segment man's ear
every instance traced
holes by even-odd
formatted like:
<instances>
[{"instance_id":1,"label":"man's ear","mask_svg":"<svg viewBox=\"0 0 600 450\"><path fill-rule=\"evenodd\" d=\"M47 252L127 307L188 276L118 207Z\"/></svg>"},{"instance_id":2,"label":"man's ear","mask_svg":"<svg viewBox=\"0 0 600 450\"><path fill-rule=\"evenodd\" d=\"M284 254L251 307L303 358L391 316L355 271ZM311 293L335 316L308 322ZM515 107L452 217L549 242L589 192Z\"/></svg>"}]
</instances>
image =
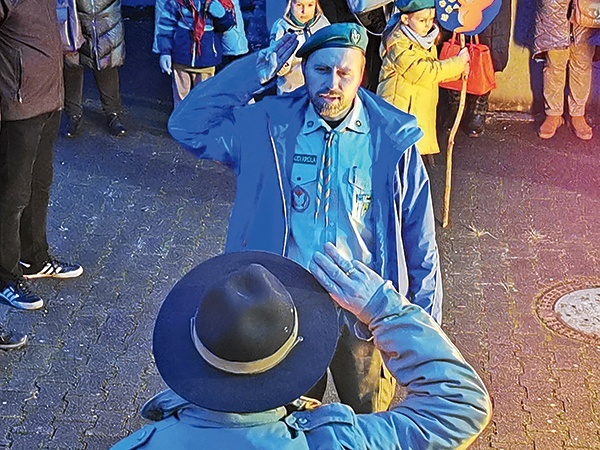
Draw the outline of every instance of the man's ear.
<instances>
[{"instance_id":1,"label":"man's ear","mask_svg":"<svg viewBox=\"0 0 600 450\"><path fill-rule=\"evenodd\" d=\"M400 21L406 26L408 26L408 15L406 14L402 14L400 18Z\"/></svg>"}]
</instances>

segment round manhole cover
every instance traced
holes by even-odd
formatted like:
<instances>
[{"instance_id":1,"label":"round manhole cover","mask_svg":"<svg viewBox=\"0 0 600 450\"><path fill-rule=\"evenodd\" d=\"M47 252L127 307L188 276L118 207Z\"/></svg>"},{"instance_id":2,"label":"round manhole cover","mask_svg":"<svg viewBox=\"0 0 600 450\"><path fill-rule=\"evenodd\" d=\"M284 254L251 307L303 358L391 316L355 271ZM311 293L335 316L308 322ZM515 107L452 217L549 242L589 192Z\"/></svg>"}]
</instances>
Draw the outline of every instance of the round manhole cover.
<instances>
[{"instance_id":1,"label":"round manhole cover","mask_svg":"<svg viewBox=\"0 0 600 450\"><path fill-rule=\"evenodd\" d=\"M600 344L600 279L583 279L563 283L551 288L543 293L538 299L536 307L536 312L541 321L550 329L566 337L595 344Z\"/></svg>"}]
</instances>

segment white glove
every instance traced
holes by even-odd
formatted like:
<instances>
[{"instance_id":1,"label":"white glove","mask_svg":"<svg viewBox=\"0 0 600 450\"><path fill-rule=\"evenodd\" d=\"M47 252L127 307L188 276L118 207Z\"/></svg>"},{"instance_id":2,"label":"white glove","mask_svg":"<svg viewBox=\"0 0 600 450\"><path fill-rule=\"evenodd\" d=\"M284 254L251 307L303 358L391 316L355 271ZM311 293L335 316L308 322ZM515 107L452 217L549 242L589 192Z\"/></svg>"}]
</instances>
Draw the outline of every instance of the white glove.
<instances>
[{"instance_id":1,"label":"white glove","mask_svg":"<svg viewBox=\"0 0 600 450\"><path fill-rule=\"evenodd\" d=\"M165 55L167 54L163 55L160 55L159 64L160 67L162 72L167 74L170 75L172 74L172 60L171 55Z\"/></svg>"},{"instance_id":2,"label":"white glove","mask_svg":"<svg viewBox=\"0 0 600 450\"><path fill-rule=\"evenodd\" d=\"M384 280L374 271L358 260L346 260L332 243L327 243L324 248L324 253L316 251L309 265L309 269L338 305L344 309L358 316L378 289L384 284Z\"/></svg>"},{"instance_id":3,"label":"white glove","mask_svg":"<svg viewBox=\"0 0 600 450\"><path fill-rule=\"evenodd\" d=\"M212 0L209 4L208 11L212 16L216 18L220 18L224 16L226 13L226 11L222 4L217 0Z\"/></svg>"}]
</instances>

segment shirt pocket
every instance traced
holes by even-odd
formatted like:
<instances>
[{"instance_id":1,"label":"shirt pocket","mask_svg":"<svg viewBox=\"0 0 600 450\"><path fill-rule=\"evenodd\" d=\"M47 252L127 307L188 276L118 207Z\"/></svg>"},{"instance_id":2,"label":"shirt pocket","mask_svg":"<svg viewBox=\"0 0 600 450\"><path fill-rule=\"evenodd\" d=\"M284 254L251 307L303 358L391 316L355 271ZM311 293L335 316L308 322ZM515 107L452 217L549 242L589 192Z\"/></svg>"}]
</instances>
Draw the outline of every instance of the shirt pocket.
<instances>
[{"instance_id":1,"label":"shirt pocket","mask_svg":"<svg viewBox=\"0 0 600 450\"><path fill-rule=\"evenodd\" d=\"M372 181L369 171L363 170L354 165L349 171L348 180L349 194L352 206L351 217L356 220L362 221L367 213L371 204L372 198Z\"/></svg>"},{"instance_id":2,"label":"shirt pocket","mask_svg":"<svg viewBox=\"0 0 600 450\"><path fill-rule=\"evenodd\" d=\"M295 154L294 159L302 162L294 162L292 169L291 183L292 187L291 201L292 207L296 212L303 212L307 210L311 204L314 204L314 197L316 194L316 187L318 176L318 167L316 155L305 155Z\"/></svg>"}]
</instances>

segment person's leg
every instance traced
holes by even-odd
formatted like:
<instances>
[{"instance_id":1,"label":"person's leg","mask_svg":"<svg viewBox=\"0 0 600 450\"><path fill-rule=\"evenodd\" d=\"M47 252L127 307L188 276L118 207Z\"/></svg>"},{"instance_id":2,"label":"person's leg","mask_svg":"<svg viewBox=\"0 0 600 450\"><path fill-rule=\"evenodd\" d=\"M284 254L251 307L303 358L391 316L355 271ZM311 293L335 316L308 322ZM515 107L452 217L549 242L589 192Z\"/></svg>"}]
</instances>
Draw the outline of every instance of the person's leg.
<instances>
[{"instance_id":1,"label":"person's leg","mask_svg":"<svg viewBox=\"0 0 600 450\"><path fill-rule=\"evenodd\" d=\"M446 105L447 105L446 109L443 113L443 116L441 122L443 131L449 133L453 126L457 116L459 107L460 99L460 92L452 90L447 89L443 89L445 96L447 100Z\"/></svg>"},{"instance_id":2,"label":"person's leg","mask_svg":"<svg viewBox=\"0 0 600 450\"><path fill-rule=\"evenodd\" d=\"M39 143L45 126L50 114L43 114L34 118L18 121L3 121L0 126L0 280L4 282L15 282L22 274L19 263L21 256L21 243L20 230L22 214L31 201L33 172Z\"/></svg>"},{"instance_id":3,"label":"person's leg","mask_svg":"<svg viewBox=\"0 0 600 450\"><path fill-rule=\"evenodd\" d=\"M122 114L122 100L120 95L119 76L118 67L113 67L100 70L93 70L95 82L99 92L103 110L103 113L108 116L112 114Z\"/></svg>"},{"instance_id":4,"label":"person's leg","mask_svg":"<svg viewBox=\"0 0 600 450\"><path fill-rule=\"evenodd\" d=\"M547 52L546 60L543 72L543 93L545 108L546 119L541 126L538 133L541 138L546 139L553 137L556 131L563 123L564 101L566 77L567 65L569 57L569 49L554 49Z\"/></svg>"},{"instance_id":5,"label":"person's leg","mask_svg":"<svg viewBox=\"0 0 600 450\"><path fill-rule=\"evenodd\" d=\"M568 68L568 82L569 86L568 101L568 108L570 119L570 124L577 137L584 140L590 140L593 136L592 128L587 123L585 117L585 108L590 94L592 81L592 62L595 50L595 46L589 43L586 38L577 44L572 44L570 49Z\"/></svg>"},{"instance_id":6,"label":"person's leg","mask_svg":"<svg viewBox=\"0 0 600 450\"><path fill-rule=\"evenodd\" d=\"M469 119L467 126L467 134L471 137L479 137L485 132L485 120L488 108L488 101L490 93L482 95L470 95L470 101L471 109Z\"/></svg>"},{"instance_id":7,"label":"person's leg","mask_svg":"<svg viewBox=\"0 0 600 450\"><path fill-rule=\"evenodd\" d=\"M173 99L174 107L176 107L190 91L192 87L192 78L190 73L183 69L174 66L172 76L172 87Z\"/></svg>"},{"instance_id":8,"label":"person's leg","mask_svg":"<svg viewBox=\"0 0 600 450\"><path fill-rule=\"evenodd\" d=\"M82 103L82 98L84 75L84 70L82 66L65 64L63 70L65 95L64 110L67 116L81 116L83 112Z\"/></svg>"},{"instance_id":9,"label":"person's leg","mask_svg":"<svg viewBox=\"0 0 600 450\"><path fill-rule=\"evenodd\" d=\"M328 376L326 372L322 377L304 396L321 401L322 401L326 390Z\"/></svg>"},{"instance_id":10,"label":"person's leg","mask_svg":"<svg viewBox=\"0 0 600 450\"><path fill-rule=\"evenodd\" d=\"M83 67L70 61L68 58L65 58L64 70L63 68L65 103L64 114L66 118L65 136L69 138L73 138L79 133L82 120L83 109L82 106L82 98L84 75L84 71Z\"/></svg>"},{"instance_id":11,"label":"person's leg","mask_svg":"<svg viewBox=\"0 0 600 450\"><path fill-rule=\"evenodd\" d=\"M44 127L51 114L47 113L29 119L17 121L3 121L0 125L0 301L16 308L31 310L43 308L43 300L38 296L32 293L22 279L22 269L20 263L21 253L20 230L20 223L24 209L28 206L31 199L33 169L37 155L37 150Z\"/></svg>"},{"instance_id":12,"label":"person's leg","mask_svg":"<svg viewBox=\"0 0 600 450\"><path fill-rule=\"evenodd\" d=\"M20 224L21 252L21 260L30 264L35 268L39 268L48 260L47 225L47 216L51 187L53 179L53 148L58 132L60 112L56 111L49 116L41 131L37 152L32 171L31 188L31 194L30 199L22 214Z\"/></svg>"},{"instance_id":13,"label":"person's leg","mask_svg":"<svg viewBox=\"0 0 600 450\"><path fill-rule=\"evenodd\" d=\"M122 102L120 94L118 67L104 69L93 71L96 84L100 95L103 111L107 119L107 125L110 133L114 136L121 136L125 135L127 131L121 120L122 112Z\"/></svg>"},{"instance_id":14,"label":"person's leg","mask_svg":"<svg viewBox=\"0 0 600 450\"><path fill-rule=\"evenodd\" d=\"M342 403L349 405L358 413L367 413L387 410L394 396L395 386L394 379L384 367L381 356L372 343L359 339L345 325L342 330L334 356L330 366L337 392Z\"/></svg>"}]
</instances>

